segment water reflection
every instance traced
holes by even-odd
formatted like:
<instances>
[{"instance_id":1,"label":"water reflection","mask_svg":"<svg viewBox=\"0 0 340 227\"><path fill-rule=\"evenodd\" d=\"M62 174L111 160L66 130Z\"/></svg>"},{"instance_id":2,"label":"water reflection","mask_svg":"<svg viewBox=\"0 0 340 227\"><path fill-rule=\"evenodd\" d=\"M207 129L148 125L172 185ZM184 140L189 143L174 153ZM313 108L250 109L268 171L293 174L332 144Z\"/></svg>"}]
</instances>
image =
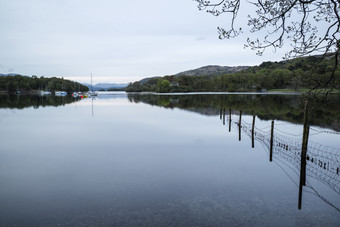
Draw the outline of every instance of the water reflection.
<instances>
[{"instance_id":1,"label":"water reflection","mask_svg":"<svg viewBox=\"0 0 340 227\"><path fill-rule=\"evenodd\" d=\"M69 95L67 96L42 95L41 95L0 95L0 108L18 109L22 109L32 107L36 109L40 107L55 106L55 107L73 103L81 100L80 96L76 97L73 97Z\"/></svg>"},{"instance_id":2,"label":"water reflection","mask_svg":"<svg viewBox=\"0 0 340 227\"><path fill-rule=\"evenodd\" d=\"M255 148L255 141L259 142L265 149L269 157L269 161L277 164L297 186L299 194L298 199L298 209L302 209L302 191L313 194L340 212L340 208L336 206L313 187L312 182L306 180L306 176L326 185L340 196L340 179L339 175L340 161L340 149L317 143L308 140L310 129L318 134L323 133L340 133L325 130L321 131L317 128L312 126L316 125L331 128L335 130L340 131L339 123L340 119L340 106L335 104L338 97L336 97L333 104L326 106L315 106L309 107L308 126L301 135L295 135L275 128L275 121L272 120L269 125L262 129L257 127L255 123L256 118L267 120L274 119L282 120L294 123L302 123L306 112L302 107L300 96L237 95L197 95L193 96L138 94L129 94L128 99L132 102L138 103L141 102L153 105L161 106L167 108L178 108L196 112L205 115L218 115L224 126L228 122L229 133L233 127L238 133L238 140L242 141L242 132L251 139L251 147ZM253 119L251 123L245 122L242 118L242 114L251 114ZM293 180L292 172L300 179L298 183ZM288 169L293 171L289 173Z\"/></svg>"},{"instance_id":3,"label":"water reflection","mask_svg":"<svg viewBox=\"0 0 340 227\"><path fill-rule=\"evenodd\" d=\"M318 182L322 183L332 189L336 194L340 195L340 149L317 143L308 141L310 128L308 124L302 135L295 135L279 130L275 130L275 122L271 121L271 127L260 128L256 127L255 122L256 117L254 114L252 124L242 120L242 111L239 111L239 116L235 115L231 116L232 109L229 112L229 116L226 116L225 109L220 109L220 118L225 126L225 117L229 122L229 133L232 126L239 132L239 141L241 141L241 134L242 132L249 137L252 141L251 147L254 148L254 141L259 142L268 154L270 162L276 163L288 176L295 184L298 188L299 195L298 198L298 209L302 209L302 197L303 191L313 194L340 212L340 208L335 205L314 188L312 182L306 181L306 176L314 179ZM289 174L289 169L299 176L299 183L294 182L294 177ZM316 128L312 129L321 133L334 133L330 131L320 131Z\"/></svg>"},{"instance_id":4,"label":"water reflection","mask_svg":"<svg viewBox=\"0 0 340 227\"><path fill-rule=\"evenodd\" d=\"M324 125L329 128L336 128L340 108L311 111L306 157L302 159L303 125L290 123L303 122L304 112L297 96L269 96L197 95L185 96L129 95L104 93L93 99L83 99L79 105L66 105L62 108L31 108L15 111L0 108L0 145L0 181L2 185L0 189L0 226L54 226L58 225L67 226L222 226L289 226L300 225L337 226L339 222L339 145L337 132L313 125Z\"/></svg>"},{"instance_id":5,"label":"water reflection","mask_svg":"<svg viewBox=\"0 0 340 227\"><path fill-rule=\"evenodd\" d=\"M268 120L274 119L287 121L293 123L302 123L303 119L303 107L302 96L294 95L248 95L244 94L232 95L203 94L189 95L164 95L142 94L128 94L128 99L132 102L137 103L142 102L152 105L161 106L167 108L178 108L206 115L218 115L220 109L226 109L241 110L246 114L252 115L255 114L259 119ZM310 124L333 129L333 130L340 131L340 105L338 105L340 98L339 96L335 96L327 106L310 106Z\"/></svg>"},{"instance_id":6,"label":"water reflection","mask_svg":"<svg viewBox=\"0 0 340 227\"><path fill-rule=\"evenodd\" d=\"M94 102L97 98L97 96L91 96L90 99L91 99L91 103L92 117L94 117Z\"/></svg>"}]
</instances>

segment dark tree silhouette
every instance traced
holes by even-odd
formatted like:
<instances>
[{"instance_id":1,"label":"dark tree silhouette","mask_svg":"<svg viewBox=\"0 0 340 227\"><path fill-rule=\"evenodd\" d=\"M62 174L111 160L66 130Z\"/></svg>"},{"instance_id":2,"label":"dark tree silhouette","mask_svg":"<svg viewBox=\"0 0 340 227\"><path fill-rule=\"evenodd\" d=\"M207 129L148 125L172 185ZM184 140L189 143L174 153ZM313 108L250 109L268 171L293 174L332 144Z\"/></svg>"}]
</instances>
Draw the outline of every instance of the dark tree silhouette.
<instances>
[{"instance_id":1,"label":"dark tree silhouette","mask_svg":"<svg viewBox=\"0 0 340 227\"><path fill-rule=\"evenodd\" d=\"M283 47L286 40L291 47L284 58L300 57L312 54L321 53L327 56L334 56L334 69L327 80L319 81L315 81L315 88L326 87L333 89L334 85L335 71L338 67L340 43L340 0L260 0L256 1L226 0L214 0L210 1L202 0L195 0L198 4L198 8L216 16L223 14L231 14L230 26L227 28L218 27L219 39L233 38L241 34L244 28L236 27L240 7L247 7L246 4L251 4L255 11L253 16L248 15L248 23L249 31L253 33L263 31L267 33L261 38L248 38L245 46L257 51L257 55L262 55L265 50L269 48L277 49Z\"/></svg>"}]
</instances>

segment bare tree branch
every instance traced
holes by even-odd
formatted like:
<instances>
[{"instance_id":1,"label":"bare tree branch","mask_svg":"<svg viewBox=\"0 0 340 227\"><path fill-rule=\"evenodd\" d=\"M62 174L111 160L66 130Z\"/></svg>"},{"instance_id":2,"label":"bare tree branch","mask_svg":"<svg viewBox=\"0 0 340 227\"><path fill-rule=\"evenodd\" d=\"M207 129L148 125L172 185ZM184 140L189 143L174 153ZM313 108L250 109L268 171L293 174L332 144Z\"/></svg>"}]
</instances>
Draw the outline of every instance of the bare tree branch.
<instances>
[{"instance_id":1,"label":"bare tree branch","mask_svg":"<svg viewBox=\"0 0 340 227\"><path fill-rule=\"evenodd\" d=\"M284 46L285 41L292 47L286 54L284 58L288 59L294 57L299 57L317 53L321 53L325 56L331 54L334 56L334 67L330 77L326 80L320 81L315 81L315 89L326 87L334 88L335 71L338 67L340 41L340 0L252 0L248 0L247 3L255 7L255 17L248 16L248 25L250 33L254 33L265 30L268 34L261 38L247 38L247 42L244 46L256 51L256 55L262 55L267 48L271 48L275 51ZM242 28L235 29L235 26L241 2L240 0L192 0L198 3L198 8L216 16L223 14L231 14L231 19L229 29L218 27L219 39L227 39L236 37L241 34Z\"/></svg>"}]
</instances>

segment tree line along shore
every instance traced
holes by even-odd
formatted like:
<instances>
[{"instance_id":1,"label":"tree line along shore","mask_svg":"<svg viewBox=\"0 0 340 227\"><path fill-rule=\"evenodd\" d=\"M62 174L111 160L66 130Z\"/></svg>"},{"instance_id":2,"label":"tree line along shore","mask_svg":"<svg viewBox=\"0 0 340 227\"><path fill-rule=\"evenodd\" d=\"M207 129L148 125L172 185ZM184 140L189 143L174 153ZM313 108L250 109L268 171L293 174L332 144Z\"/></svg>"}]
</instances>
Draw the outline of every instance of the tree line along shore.
<instances>
[{"instance_id":1,"label":"tree line along shore","mask_svg":"<svg viewBox=\"0 0 340 227\"><path fill-rule=\"evenodd\" d=\"M30 76L14 75L8 76L0 76L0 94L10 94L14 93L18 91L25 94L35 94L37 91L42 90L53 92L56 91L65 91L69 93L75 91L84 92L89 90L88 87L81 84L77 82L68 80L61 78L52 77L50 78L33 76L29 77Z\"/></svg>"},{"instance_id":2,"label":"tree line along shore","mask_svg":"<svg viewBox=\"0 0 340 227\"><path fill-rule=\"evenodd\" d=\"M258 66L253 66L239 72L219 75L214 74L208 75L172 75L161 77L155 77L141 80L129 84L125 91L132 92L144 92L144 91L165 93L180 92L248 92L265 91L275 89L294 91L301 91L311 89L317 87L320 89L329 88L337 91L340 87L340 72L338 68L334 71L334 57L312 56L277 62L264 62ZM331 86L327 81L334 75L334 82ZM320 85L324 84L324 86L317 86Z\"/></svg>"},{"instance_id":3,"label":"tree line along shore","mask_svg":"<svg viewBox=\"0 0 340 227\"><path fill-rule=\"evenodd\" d=\"M314 56L299 58L278 62L264 62L258 66L248 67L238 72L225 73L215 72L209 72L209 74L189 75L184 74L159 77L148 78L131 83L125 88L113 89L114 90L124 90L128 92L157 92L164 93L187 92L256 92L267 91L290 92L302 92L307 91L316 87L319 89L330 89L334 92L340 92L340 71L337 67L334 71L334 57ZM52 92L62 90L69 93L76 91L84 92L89 90L88 87L77 82L55 77L50 78L33 76L9 75L11 76L0 76L0 94L10 94L14 93L18 90L24 94L33 94L40 90L44 90ZM331 84L326 82L333 76Z\"/></svg>"}]
</instances>

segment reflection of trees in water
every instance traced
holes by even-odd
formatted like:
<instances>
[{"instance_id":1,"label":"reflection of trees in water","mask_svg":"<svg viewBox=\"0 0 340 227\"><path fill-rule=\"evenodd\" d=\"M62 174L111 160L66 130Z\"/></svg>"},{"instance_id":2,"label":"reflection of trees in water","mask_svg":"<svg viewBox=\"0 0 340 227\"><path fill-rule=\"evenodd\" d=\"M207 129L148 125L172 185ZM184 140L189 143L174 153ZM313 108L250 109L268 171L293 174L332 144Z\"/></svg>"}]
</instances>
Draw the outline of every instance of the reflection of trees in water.
<instances>
[{"instance_id":1,"label":"reflection of trees in water","mask_svg":"<svg viewBox=\"0 0 340 227\"><path fill-rule=\"evenodd\" d=\"M6 95L2 95L4 96L0 96L0 108L21 109L32 107L35 108L50 106L59 106L72 103L80 100L80 96L79 98L75 98L71 96L63 96L57 97L53 95L44 96L34 95L12 95L10 96Z\"/></svg>"},{"instance_id":2,"label":"reflection of trees in water","mask_svg":"<svg viewBox=\"0 0 340 227\"><path fill-rule=\"evenodd\" d=\"M285 95L202 95L164 95L142 94L129 94L128 99L132 102L141 102L167 108L179 108L207 115L219 115L223 125L228 124L229 130L236 129L239 133L239 141L244 133L252 139L252 147L254 147L254 141L258 141L265 149L268 153L269 160L277 164L287 175L292 180L299 190L299 203L298 207L302 208L302 192L307 193L312 193L340 212L339 208L326 198L312 186L312 181L307 179L312 179L325 185L340 196L340 149L319 144L308 140L307 135L307 154L303 156L302 148L303 142L303 134L295 135L279 130L269 124L268 127L260 129L255 125L255 115L259 118L264 120L277 119L295 123L303 123L304 113L301 96ZM329 133L340 134L327 130L319 130L310 125L326 126L334 129L340 131L339 123L340 121L340 108L334 99L334 103L327 106L311 106L309 114L308 124L311 133L319 134L322 133ZM242 118L242 113L245 114L253 115L253 123L245 122ZM300 182L296 182L295 178L300 178Z\"/></svg>"},{"instance_id":3,"label":"reflection of trees in water","mask_svg":"<svg viewBox=\"0 0 340 227\"><path fill-rule=\"evenodd\" d=\"M302 123L303 119L303 113L302 96L292 95L261 95L231 94L227 95L217 94L174 95L135 94L134 94L128 94L128 99L132 102L136 103L141 102L152 105L161 106L167 108L178 108L206 115L219 115L219 109L227 108L228 109L238 110L242 109L243 113L251 115L255 114L259 118L264 120L275 119L282 120L294 123ZM332 102L326 106L314 106L310 112L310 124L331 128L337 131L340 131L340 106L336 104L340 97L333 97Z\"/></svg>"},{"instance_id":4,"label":"reflection of trees in water","mask_svg":"<svg viewBox=\"0 0 340 227\"><path fill-rule=\"evenodd\" d=\"M299 195L298 208L301 209L302 205L302 192L314 194L336 210L340 212L340 207L338 207L322 195L313 187L311 182L306 179L306 177L311 178L325 185L331 189L337 194L340 195L340 149L324 145L310 141L308 141L308 134L306 136L307 140L305 143L307 147L305 157L303 154L303 134L296 135L279 130L274 128L274 120L271 125L261 129L255 126L255 117L253 117L253 123L251 124L241 119L242 112L239 113L239 116L231 114L227 115L225 109L220 109L220 118L223 122L224 126L226 121L229 122L229 132L232 128L239 131L239 140L241 140L241 132L247 135L252 141L252 147L254 147L254 140L260 143L268 154L269 161L277 164L299 189ZM316 129L312 129L321 133L329 133L340 134L329 131L320 131ZM300 182L296 182L296 177L300 178ZM297 176L293 178L292 174ZM308 129L306 133L310 133Z\"/></svg>"}]
</instances>

